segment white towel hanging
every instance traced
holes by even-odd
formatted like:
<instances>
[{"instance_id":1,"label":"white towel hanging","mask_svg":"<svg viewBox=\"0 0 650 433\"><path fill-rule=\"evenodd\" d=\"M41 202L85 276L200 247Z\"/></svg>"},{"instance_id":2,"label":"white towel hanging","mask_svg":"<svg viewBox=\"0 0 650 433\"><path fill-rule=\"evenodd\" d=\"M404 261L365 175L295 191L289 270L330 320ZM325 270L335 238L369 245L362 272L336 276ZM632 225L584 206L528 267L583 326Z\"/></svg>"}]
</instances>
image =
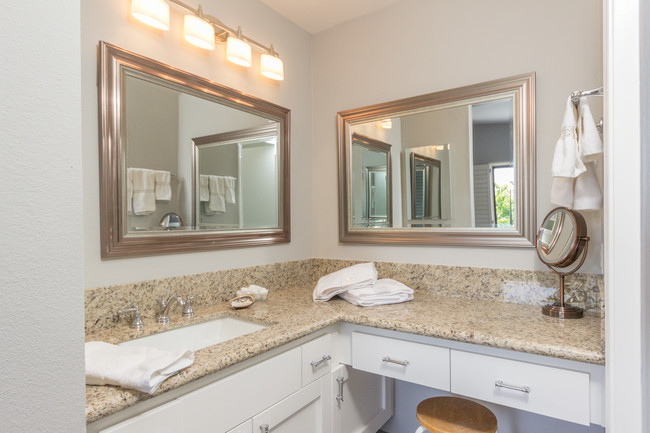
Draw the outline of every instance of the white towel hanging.
<instances>
[{"instance_id":1,"label":"white towel hanging","mask_svg":"<svg viewBox=\"0 0 650 433\"><path fill-rule=\"evenodd\" d=\"M597 210L602 209L603 199L601 190L597 180L595 172L596 163L595 161L586 163L587 171L581 175L575 180L574 193L574 200L572 208L578 210Z\"/></svg>"},{"instance_id":2,"label":"white towel hanging","mask_svg":"<svg viewBox=\"0 0 650 433\"><path fill-rule=\"evenodd\" d=\"M570 97L567 100L560 136L556 144L552 166L552 176L557 177L562 177L575 178L586 171L586 169L581 159L577 137L577 111Z\"/></svg>"},{"instance_id":3,"label":"white towel hanging","mask_svg":"<svg viewBox=\"0 0 650 433\"><path fill-rule=\"evenodd\" d=\"M171 183L171 174L169 171L157 170L155 172L155 199L162 201L167 201L171 200L172 196Z\"/></svg>"},{"instance_id":4,"label":"white towel hanging","mask_svg":"<svg viewBox=\"0 0 650 433\"><path fill-rule=\"evenodd\" d=\"M155 197L155 174L153 170L136 168L131 168L132 178L133 196L132 200L133 212L136 215L147 215L152 213L156 210Z\"/></svg>"},{"instance_id":5,"label":"white towel hanging","mask_svg":"<svg viewBox=\"0 0 650 433\"><path fill-rule=\"evenodd\" d=\"M584 162L598 158L603 153L603 145L597 125L594 120L586 97L581 97L579 103L578 137L578 141L580 149L581 156Z\"/></svg>"}]
</instances>

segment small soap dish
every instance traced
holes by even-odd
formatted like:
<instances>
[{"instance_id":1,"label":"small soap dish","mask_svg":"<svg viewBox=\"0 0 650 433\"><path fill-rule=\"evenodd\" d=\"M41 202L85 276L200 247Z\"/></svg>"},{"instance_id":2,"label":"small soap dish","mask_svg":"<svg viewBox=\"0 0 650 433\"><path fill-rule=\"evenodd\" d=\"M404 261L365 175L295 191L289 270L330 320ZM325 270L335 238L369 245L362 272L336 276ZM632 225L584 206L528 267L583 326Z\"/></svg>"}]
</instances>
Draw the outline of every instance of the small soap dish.
<instances>
[{"instance_id":1,"label":"small soap dish","mask_svg":"<svg viewBox=\"0 0 650 433\"><path fill-rule=\"evenodd\" d=\"M241 309L246 308L251 306L255 301L254 297L251 295L241 295L243 296L238 296L234 298L229 301L233 309Z\"/></svg>"}]
</instances>

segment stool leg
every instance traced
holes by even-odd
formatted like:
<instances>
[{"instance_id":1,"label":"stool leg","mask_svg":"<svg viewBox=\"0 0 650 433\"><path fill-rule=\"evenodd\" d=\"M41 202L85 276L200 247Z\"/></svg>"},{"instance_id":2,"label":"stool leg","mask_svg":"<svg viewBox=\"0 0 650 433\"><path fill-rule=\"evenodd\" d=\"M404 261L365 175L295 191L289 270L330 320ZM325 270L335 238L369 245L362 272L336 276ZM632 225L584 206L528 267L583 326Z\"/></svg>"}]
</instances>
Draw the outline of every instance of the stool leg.
<instances>
[{"instance_id":1,"label":"stool leg","mask_svg":"<svg viewBox=\"0 0 650 433\"><path fill-rule=\"evenodd\" d=\"M421 426L419 427L418 428L415 433L424 433L427 431Z\"/></svg>"}]
</instances>

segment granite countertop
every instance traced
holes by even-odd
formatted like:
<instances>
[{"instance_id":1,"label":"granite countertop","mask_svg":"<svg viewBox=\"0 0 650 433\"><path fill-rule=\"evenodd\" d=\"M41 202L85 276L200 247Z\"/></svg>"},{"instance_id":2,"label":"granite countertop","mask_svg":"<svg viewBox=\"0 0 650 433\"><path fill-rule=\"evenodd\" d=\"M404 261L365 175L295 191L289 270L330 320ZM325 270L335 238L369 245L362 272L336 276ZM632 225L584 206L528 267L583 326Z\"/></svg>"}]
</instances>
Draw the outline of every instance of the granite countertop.
<instances>
[{"instance_id":1,"label":"granite countertop","mask_svg":"<svg viewBox=\"0 0 650 433\"><path fill-rule=\"evenodd\" d=\"M172 314L172 324L163 329L170 329L225 316L238 317L271 325L265 329L197 351L194 364L163 383L153 397L307 335L315 331L340 322L344 322L536 354L601 365L605 364L601 318L599 314L587 314L581 320L563 320L542 316L540 307L536 306L462 298L441 297L424 292L416 292L414 300L406 303L364 308L352 305L338 298L325 303L314 303L311 298L312 286L272 291L267 302L259 302L244 310L231 310L226 302L209 307L196 308L196 316L190 320L181 319L177 313ZM86 386L86 421L90 423L152 397L143 393L111 386ZM116 343L163 331L159 324L146 323L145 331L137 332L123 326L86 335L86 341L104 341Z\"/></svg>"}]
</instances>

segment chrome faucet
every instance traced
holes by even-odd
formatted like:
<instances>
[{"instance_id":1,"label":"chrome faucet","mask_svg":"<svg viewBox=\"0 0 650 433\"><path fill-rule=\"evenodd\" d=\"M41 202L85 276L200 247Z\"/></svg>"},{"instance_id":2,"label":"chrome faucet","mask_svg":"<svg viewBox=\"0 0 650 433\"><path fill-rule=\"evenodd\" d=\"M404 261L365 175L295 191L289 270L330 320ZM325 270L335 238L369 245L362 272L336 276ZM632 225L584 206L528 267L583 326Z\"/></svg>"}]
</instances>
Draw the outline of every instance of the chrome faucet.
<instances>
[{"instance_id":1,"label":"chrome faucet","mask_svg":"<svg viewBox=\"0 0 650 433\"><path fill-rule=\"evenodd\" d=\"M170 321L169 313L172 307L176 303L182 305L186 304L180 296L172 295L166 302L163 298L159 303L159 312L157 316L157 322L163 324L168 324Z\"/></svg>"}]
</instances>

